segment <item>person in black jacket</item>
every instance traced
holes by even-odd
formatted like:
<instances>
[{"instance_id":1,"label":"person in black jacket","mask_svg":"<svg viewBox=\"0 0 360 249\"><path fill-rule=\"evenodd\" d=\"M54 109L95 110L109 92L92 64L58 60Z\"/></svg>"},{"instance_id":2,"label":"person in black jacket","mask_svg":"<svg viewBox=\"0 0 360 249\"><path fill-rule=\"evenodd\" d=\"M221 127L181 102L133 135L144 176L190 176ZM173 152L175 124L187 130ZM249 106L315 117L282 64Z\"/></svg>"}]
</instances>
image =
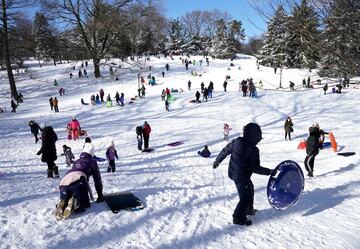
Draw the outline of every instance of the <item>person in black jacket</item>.
<instances>
[{"instance_id":1,"label":"person in black jacket","mask_svg":"<svg viewBox=\"0 0 360 249\"><path fill-rule=\"evenodd\" d=\"M285 139L286 141L288 136L289 140L290 142L291 140L291 132L293 132L293 124L291 119L289 115L286 120L284 125L285 135Z\"/></svg>"},{"instance_id":2,"label":"person in black jacket","mask_svg":"<svg viewBox=\"0 0 360 249\"><path fill-rule=\"evenodd\" d=\"M304 161L306 171L307 169L308 175L309 177L313 177L314 163L315 158L316 156L319 152L319 141L320 131L318 127L314 126L313 126L309 128L309 137L307 138L306 149L306 154L307 154L305 159Z\"/></svg>"},{"instance_id":3,"label":"person in black jacket","mask_svg":"<svg viewBox=\"0 0 360 249\"><path fill-rule=\"evenodd\" d=\"M41 148L37 153L37 155L42 155L41 160L43 161L41 162L46 162L48 167L47 174L48 172L48 178L59 178L58 168L55 163L55 161L57 158L56 148L55 144L58 138L56 134L51 126L46 126L43 128L42 135L42 144Z\"/></svg>"},{"instance_id":4,"label":"person in black jacket","mask_svg":"<svg viewBox=\"0 0 360 249\"><path fill-rule=\"evenodd\" d=\"M228 171L229 178L233 180L237 188L240 199L233 214L233 223L241 225L251 225L252 221L247 219L247 215L254 215L256 211L253 206L254 198L254 187L251 178L252 173L255 173L265 175L270 175L273 171L267 168L260 166L259 150L256 146L262 138L262 134L260 126L254 123L249 123L244 128L244 135L235 139L226 146L220 153L213 164L213 169L217 168L222 161L229 155L231 155Z\"/></svg>"},{"instance_id":5,"label":"person in black jacket","mask_svg":"<svg viewBox=\"0 0 360 249\"><path fill-rule=\"evenodd\" d=\"M203 150L202 151L198 151L198 155L202 156L203 157L207 158L211 156L211 152L209 150L207 145L205 145Z\"/></svg>"},{"instance_id":6,"label":"person in black jacket","mask_svg":"<svg viewBox=\"0 0 360 249\"><path fill-rule=\"evenodd\" d=\"M39 129L41 132L41 128L40 127L35 121L31 120L30 119L29 124L31 131L31 132L34 136L35 138L35 142L36 144L39 140L37 136L39 132Z\"/></svg>"}]
</instances>

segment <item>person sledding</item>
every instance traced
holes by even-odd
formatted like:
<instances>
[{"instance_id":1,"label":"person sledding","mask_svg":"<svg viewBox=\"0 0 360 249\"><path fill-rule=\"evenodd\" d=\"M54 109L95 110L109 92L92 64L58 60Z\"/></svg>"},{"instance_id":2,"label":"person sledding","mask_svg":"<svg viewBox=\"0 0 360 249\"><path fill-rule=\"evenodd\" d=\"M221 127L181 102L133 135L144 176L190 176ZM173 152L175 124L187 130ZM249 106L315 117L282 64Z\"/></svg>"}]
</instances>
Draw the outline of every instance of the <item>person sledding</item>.
<instances>
[{"instance_id":1,"label":"person sledding","mask_svg":"<svg viewBox=\"0 0 360 249\"><path fill-rule=\"evenodd\" d=\"M198 154L199 155L205 158L207 158L211 156L211 152L209 150L207 145L205 145L203 150L197 152Z\"/></svg>"},{"instance_id":2,"label":"person sledding","mask_svg":"<svg viewBox=\"0 0 360 249\"><path fill-rule=\"evenodd\" d=\"M72 152L70 147L66 145L63 145L63 153L60 155L65 156L66 160L67 167L71 166L74 161L75 158Z\"/></svg>"},{"instance_id":3,"label":"person sledding","mask_svg":"<svg viewBox=\"0 0 360 249\"><path fill-rule=\"evenodd\" d=\"M254 215L256 211L253 206L254 198L254 187L250 177L253 173L265 175L269 175L274 172L270 169L260 166L259 149L255 146L262 140L262 134L260 126L255 123L249 123L244 128L244 135L233 140L224 148L222 150L213 163L213 168L216 169L223 160L229 155L231 155L229 164L228 173L229 178L233 180L236 186L240 199L233 214L233 223L235 224L248 226L252 224L251 220L247 219L247 215Z\"/></svg>"},{"instance_id":4,"label":"person sledding","mask_svg":"<svg viewBox=\"0 0 360 249\"><path fill-rule=\"evenodd\" d=\"M90 207L89 191L91 194L91 191L88 182L91 175L93 178L98 197L96 202L100 202L104 201L103 190L103 186L99 169L96 160L93 159L94 153L94 146L90 143L85 143L84 147L79 159L74 162L72 168L66 174L61 181L59 186L60 192L60 200L56 208L55 216L57 220L66 219L70 216L73 211L78 212L83 212L85 209Z\"/></svg>"},{"instance_id":5,"label":"person sledding","mask_svg":"<svg viewBox=\"0 0 360 249\"><path fill-rule=\"evenodd\" d=\"M75 116L74 116L70 122L69 121L68 127L68 131L70 134L69 139L77 140L78 139L80 135L80 131L81 129L79 121L77 120Z\"/></svg>"}]
</instances>

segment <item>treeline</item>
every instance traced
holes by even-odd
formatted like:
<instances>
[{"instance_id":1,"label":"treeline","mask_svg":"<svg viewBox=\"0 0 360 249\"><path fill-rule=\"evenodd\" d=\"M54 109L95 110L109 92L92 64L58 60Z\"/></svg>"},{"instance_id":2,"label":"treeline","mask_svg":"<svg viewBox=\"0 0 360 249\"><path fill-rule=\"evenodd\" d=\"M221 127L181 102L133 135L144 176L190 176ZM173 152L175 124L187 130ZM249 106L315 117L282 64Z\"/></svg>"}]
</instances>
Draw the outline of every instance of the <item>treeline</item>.
<instances>
[{"instance_id":1,"label":"treeline","mask_svg":"<svg viewBox=\"0 0 360 249\"><path fill-rule=\"evenodd\" d=\"M264 37L262 45L257 54L260 64L273 67L302 68L314 69L319 67L319 75L326 77L337 77L348 78L360 75L360 1L356 0L335 0L327 1L326 9L321 9L321 15L314 5L307 0L302 0L300 4L296 4L291 10L290 14L286 13L283 6L279 5L274 14L268 23L268 30Z\"/></svg>"}]
</instances>

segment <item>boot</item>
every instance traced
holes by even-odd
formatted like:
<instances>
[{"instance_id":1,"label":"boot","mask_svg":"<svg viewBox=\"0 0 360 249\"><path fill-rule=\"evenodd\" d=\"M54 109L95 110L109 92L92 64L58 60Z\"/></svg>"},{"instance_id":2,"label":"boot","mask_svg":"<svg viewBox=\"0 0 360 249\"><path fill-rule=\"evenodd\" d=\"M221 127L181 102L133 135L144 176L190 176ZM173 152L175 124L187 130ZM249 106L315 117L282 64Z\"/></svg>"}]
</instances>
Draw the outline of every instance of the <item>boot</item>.
<instances>
[{"instance_id":1,"label":"boot","mask_svg":"<svg viewBox=\"0 0 360 249\"><path fill-rule=\"evenodd\" d=\"M247 214L250 215L255 215L257 211L257 209L253 209L255 208L251 209L250 209Z\"/></svg>"},{"instance_id":2,"label":"boot","mask_svg":"<svg viewBox=\"0 0 360 249\"><path fill-rule=\"evenodd\" d=\"M56 219L56 220L60 220L63 219L63 214L65 206L65 202L64 200L60 200L60 201L57 206L56 209L55 215Z\"/></svg>"},{"instance_id":3,"label":"boot","mask_svg":"<svg viewBox=\"0 0 360 249\"><path fill-rule=\"evenodd\" d=\"M47 178L54 178L53 174L53 170L49 170L48 168L47 173Z\"/></svg>"},{"instance_id":4,"label":"boot","mask_svg":"<svg viewBox=\"0 0 360 249\"><path fill-rule=\"evenodd\" d=\"M68 201L67 205L63 213L63 217L64 219L68 219L71 214L73 209L74 199L72 196Z\"/></svg>"},{"instance_id":5,"label":"boot","mask_svg":"<svg viewBox=\"0 0 360 249\"><path fill-rule=\"evenodd\" d=\"M238 220L233 220L233 223L237 225L244 225L248 226L252 225L252 221L247 219L242 221Z\"/></svg>"},{"instance_id":6,"label":"boot","mask_svg":"<svg viewBox=\"0 0 360 249\"><path fill-rule=\"evenodd\" d=\"M54 178L59 178L59 176L58 167L56 166L54 166L53 170L54 174Z\"/></svg>"}]
</instances>

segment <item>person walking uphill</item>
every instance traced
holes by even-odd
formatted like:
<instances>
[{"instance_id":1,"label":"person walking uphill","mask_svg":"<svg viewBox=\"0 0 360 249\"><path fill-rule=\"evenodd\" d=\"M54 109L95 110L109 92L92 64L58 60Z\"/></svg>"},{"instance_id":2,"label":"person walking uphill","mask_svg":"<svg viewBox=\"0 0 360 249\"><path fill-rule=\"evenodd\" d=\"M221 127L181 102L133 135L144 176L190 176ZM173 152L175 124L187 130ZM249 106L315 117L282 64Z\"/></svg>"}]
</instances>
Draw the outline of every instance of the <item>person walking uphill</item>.
<instances>
[{"instance_id":1,"label":"person walking uphill","mask_svg":"<svg viewBox=\"0 0 360 249\"><path fill-rule=\"evenodd\" d=\"M37 153L37 155L42 155L41 160L43 162L47 163L48 168L47 173L47 177L50 178L59 178L58 168L55 163L55 162L57 158L56 148L55 144L58 138L56 134L51 126L46 126L43 128L42 135L42 145L40 149Z\"/></svg>"},{"instance_id":2,"label":"person walking uphill","mask_svg":"<svg viewBox=\"0 0 360 249\"><path fill-rule=\"evenodd\" d=\"M41 128L40 127L35 121L31 120L30 119L29 124L31 131L31 132L34 136L35 138L35 142L36 144L39 140L37 136L39 132L39 129L41 132Z\"/></svg>"},{"instance_id":3,"label":"person walking uphill","mask_svg":"<svg viewBox=\"0 0 360 249\"><path fill-rule=\"evenodd\" d=\"M97 163L95 159L93 159L94 153L94 146L90 143L85 143L84 147L79 159L74 162L72 168L66 173L65 177L61 180L59 188L60 188L60 201L57 206L55 214L57 220L63 219L67 219L69 217L73 210L77 212L81 212L90 207L90 202L88 192L90 192L88 182L91 175L93 178L98 197L96 202L100 202L104 201L103 190L103 186L99 169Z\"/></svg>"},{"instance_id":4,"label":"person walking uphill","mask_svg":"<svg viewBox=\"0 0 360 249\"><path fill-rule=\"evenodd\" d=\"M262 134L260 126L254 123L249 123L244 128L244 133L243 137L239 137L231 141L220 153L213 164L213 169L217 168L222 161L229 155L231 155L228 171L228 175L235 183L240 199L233 214L233 223L235 224L248 226L252 224L251 220L247 220L247 215L254 215L256 211L253 206L254 198L254 187L251 178L252 173L255 173L265 175L270 175L273 171L270 169L260 166L259 149L255 146L262 140Z\"/></svg>"},{"instance_id":5,"label":"person walking uphill","mask_svg":"<svg viewBox=\"0 0 360 249\"><path fill-rule=\"evenodd\" d=\"M144 151L148 151L149 149L149 139L151 131L151 127L150 126L147 122L148 121L145 121L143 127L142 132L143 130L144 146Z\"/></svg>"},{"instance_id":6,"label":"person walking uphill","mask_svg":"<svg viewBox=\"0 0 360 249\"><path fill-rule=\"evenodd\" d=\"M59 112L58 105L58 101L57 97L54 97L53 102L54 111L57 112Z\"/></svg>"},{"instance_id":7,"label":"person walking uphill","mask_svg":"<svg viewBox=\"0 0 360 249\"><path fill-rule=\"evenodd\" d=\"M71 137L73 140L77 140L78 139L80 134L79 134L81 129L79 121L75 118L77 117L72 117L72 119L69 124L69 126L71 133Z\"/></svg>"},{"instance_id":8,"label":"person walking uphill","mask_svg":"<svg viewBox=\"0 0 360 249\"><path fill-rule=\"evenodd\" d=\"M291 132L293 132L293 124L291 119L289 115L286 120L284 125L285 135L285 139L286 141L288 136L289 140L290 142L291 140Z\"/></svg>"}]
</instances>

